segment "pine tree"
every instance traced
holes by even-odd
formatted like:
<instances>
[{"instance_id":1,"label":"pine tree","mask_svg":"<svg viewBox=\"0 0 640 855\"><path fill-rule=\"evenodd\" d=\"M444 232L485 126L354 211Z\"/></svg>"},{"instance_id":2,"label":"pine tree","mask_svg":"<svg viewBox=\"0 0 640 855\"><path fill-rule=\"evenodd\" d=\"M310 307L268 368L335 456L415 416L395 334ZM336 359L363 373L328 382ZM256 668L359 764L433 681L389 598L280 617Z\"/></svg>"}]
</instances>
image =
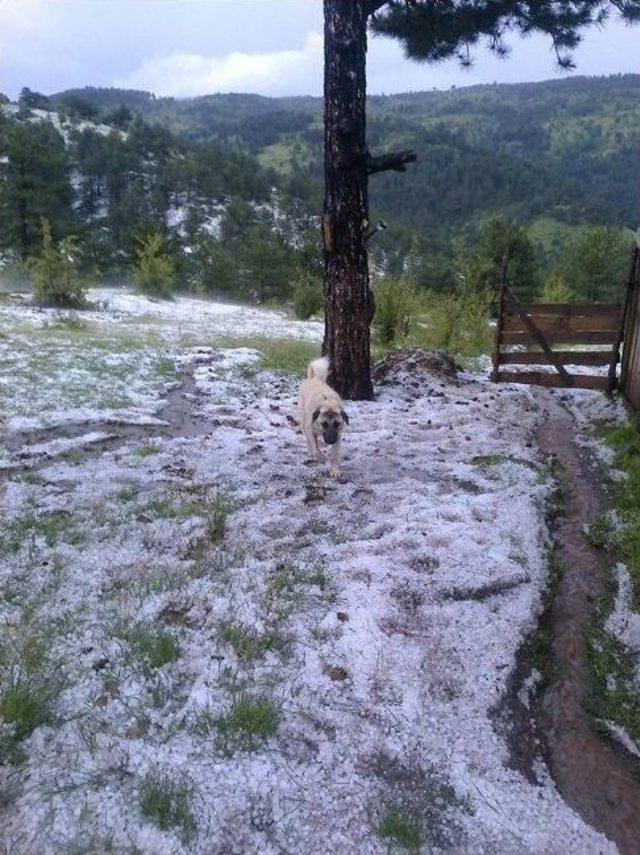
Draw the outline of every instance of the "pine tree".
<instances>
[{"instance_id":1,"label":"pine tree","mask_svg":"<svg viewBox=\"0 0 640 855\"><path fill-rule=\"evenodd\" d=\"M68 233L72 220L72 193L69 177L69 162L63 139L48 121L35 124L23 125L19 123L11 124L6 131L6 156L8 160L5 171L5 205L6 229L3 242L9 247L17 247L22 261L26 260L41 245L42 235L41 221L44 217L50 224L55 237Z\"/></svg>"},{"instance_id":2,"label":"pine tree","mask_svg":"<svg viewBox=\"0 0 640 855\"><path fill-rule=\"evenodd\" d=\"M366 244L369 231L368 175L388 170L405 171L406 164L416 159L415 152L407 151L373 157L366 146L366 64L367 30L399 40L410 58L422 62L436 62L456 56L465 66L471 62L473 49L484 41L500 57L509 53L506 41L509 33L527 35L541 32L550 38L561 67L572 68L571 52L579 42L581 32L590 25L602 23L609 13L618 12L628 23L640 22L640 0L434 0L324 0L325 42L325 197L323 223L325 270L325 349L331 361L330 383L345 397L360 399L373 397L370 373L370 326L375 310L369 279Z\"/></svg>"}]
</instances>

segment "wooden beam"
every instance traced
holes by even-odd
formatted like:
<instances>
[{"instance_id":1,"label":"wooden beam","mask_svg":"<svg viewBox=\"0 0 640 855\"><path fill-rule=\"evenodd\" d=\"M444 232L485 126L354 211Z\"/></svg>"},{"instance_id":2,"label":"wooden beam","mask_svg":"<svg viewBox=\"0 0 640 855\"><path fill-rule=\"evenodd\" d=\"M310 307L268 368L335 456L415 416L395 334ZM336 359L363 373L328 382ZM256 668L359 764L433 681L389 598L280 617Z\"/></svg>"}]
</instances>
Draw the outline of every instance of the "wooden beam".
<instances>
[{"instance_id":1,"label":"wooden beam","mask_svg":"<svg viewBox=\"0 0 640 855\"><path fill-rule=\"evenodd\" d=\"M549 372L500 372L497 378L498 382L518 383L530 385L537 385L549 387L566 387L570 385L575 388L607 391L609 380L607 376L582 375L570 375L570 381L569 385L563 377L558 374Z\"/></svg>"},{"instance_id":2,"label":"wooden beam","mask_svg":"<svg viewBox=\"0 0 640 855\"><path fill-rule=\"evenodd\" d=\"M518 306L532 316L546 315L568 317L618 317L621 306L619 303L614 304L608 303L597 304L592 303L586 304L534 303L522 303ZM512 307L507 299L505 305L505 313L517 314L516 307Z\"/></svg>"},{"instance_id":3,"label":"wooden beam","mask_svg":"<svg viewBox=\"0 0 640 855\"><path fill-rule=\"evenodd\" d=\"M617 314L603 317L569 316L526 316L545 337L557 337L562 334L584 331L605 331L610 333L613 340L620 326L620 307ZM524 332L528 330L528 326L523 321L521 317L509 314L504 317L504 332Z\"/></svg>"},{"instance_id":4,"label":"wooden beam","mask_svg":"<svg viewBox=\"0 0 640 855\"><path fill-rule=\"evenodd\" d=\"M502 352L499 357L499 365L553 365L557 359L564 365L602 366L611 364L611 351L605 351L553 351L553 360L544 352L519 351L513 352Z\"/></svg>"},{"instance_id":5,"label":"wooden beam","mask_svg":"<svg viewBox=\"0 0 640 855\"><path fill-rule=\"evenodd\" d=\"M556 334L552 333L543 337L547 346L562 344L602 344L611 346L615 337L614 331L577 331ZM502 332L502 344L536 344L540 345L539 337L528 332Z\"/></svg>"}]
</instances>

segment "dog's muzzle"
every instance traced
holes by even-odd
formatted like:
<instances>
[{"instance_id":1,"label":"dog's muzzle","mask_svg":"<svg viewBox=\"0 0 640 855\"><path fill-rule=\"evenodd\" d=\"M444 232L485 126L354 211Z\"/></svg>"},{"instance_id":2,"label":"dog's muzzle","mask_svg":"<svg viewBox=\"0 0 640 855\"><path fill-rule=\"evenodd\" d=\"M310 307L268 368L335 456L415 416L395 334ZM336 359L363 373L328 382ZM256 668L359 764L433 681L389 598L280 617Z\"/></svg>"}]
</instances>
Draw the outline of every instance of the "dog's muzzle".
<instances>
[{"instance_id":1,"label":"dog's muzzle","mask_svg":"<svg viewBox=\"0 0 640 855\"><path fill-rule=\"evenodd\" d=\"M334 444L338 441L339 435L339 430L328 430L323 432L323 436L325 443L330 445Z\"/></svg>"}]
</instances>

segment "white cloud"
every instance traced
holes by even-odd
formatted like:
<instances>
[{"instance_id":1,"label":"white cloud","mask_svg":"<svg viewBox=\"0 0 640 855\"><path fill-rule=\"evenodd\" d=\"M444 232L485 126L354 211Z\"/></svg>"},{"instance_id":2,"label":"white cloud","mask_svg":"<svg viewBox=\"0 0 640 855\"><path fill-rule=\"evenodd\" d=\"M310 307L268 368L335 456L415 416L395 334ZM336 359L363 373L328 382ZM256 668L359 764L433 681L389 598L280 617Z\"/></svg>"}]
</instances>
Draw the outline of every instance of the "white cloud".
<instances>
[{"instance_id":1,"label":"white cloud","mask_svg":"<svg viewBox=\"0 0 640 855\"><path fill-rule=\"evenodd\" d=\"M149 90L159 95L183 97L219 92L249 92L268 95L287 95L293 91L319 94L322 87L323 39L319 33L311 32L307 36L301 49L266 53L233 52L225 55L207 56L185 53L175 53L162 57L156 57L145 61L133 72L115 81L116 86Z\"/></svg>"}]
</instances>

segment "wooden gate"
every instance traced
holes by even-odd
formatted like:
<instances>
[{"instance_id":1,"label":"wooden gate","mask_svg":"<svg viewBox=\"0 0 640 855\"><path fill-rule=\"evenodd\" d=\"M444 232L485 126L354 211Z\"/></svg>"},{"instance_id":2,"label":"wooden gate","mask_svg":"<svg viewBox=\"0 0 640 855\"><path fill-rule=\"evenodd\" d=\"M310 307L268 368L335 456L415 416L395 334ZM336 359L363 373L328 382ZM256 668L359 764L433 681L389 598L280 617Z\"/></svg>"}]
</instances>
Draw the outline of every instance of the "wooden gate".
<instances>
[{"instance_id":1,"label":"wooden gate","mask_svg":"<svg viewBox=\"0 0 640 855\"><path fill-rule=\"evenodd\" d=\"M600 390L610 393L620 384L626 396L636 407L640 406L640 309L638 251L636 246L631 272L623 302L618 304L586 304L520 303L504 284L500 292L498 320L495 333L492 378L493 382L512 382L550 386ZM598 373L569 371L576 366L608 368ZM617 370L623 341L625 345L620 381Z\"/></svg>"}]
</instances>

